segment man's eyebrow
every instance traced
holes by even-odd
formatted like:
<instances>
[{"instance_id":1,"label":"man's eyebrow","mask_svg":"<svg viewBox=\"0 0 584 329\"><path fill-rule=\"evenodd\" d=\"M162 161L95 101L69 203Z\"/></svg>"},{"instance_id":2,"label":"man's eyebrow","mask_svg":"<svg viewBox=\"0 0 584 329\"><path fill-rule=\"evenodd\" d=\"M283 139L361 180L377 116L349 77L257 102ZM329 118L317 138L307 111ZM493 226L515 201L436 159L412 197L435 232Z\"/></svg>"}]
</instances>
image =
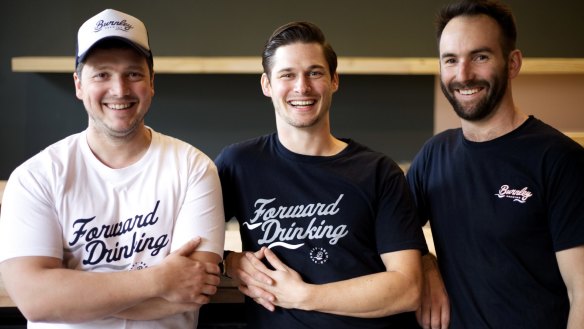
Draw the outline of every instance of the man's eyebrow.
<instances>
[{"instance_id":1,"label":"man's eyebrow","mask_svg":"<svg viewBox=\"0 0 584 329\"><path fill-rule=\"evenodd\" d=\"M476 49L472 51L471 50L471 54L483 53L485 52L489 53L493 53L493 52L492 48L488 47L483 47Z\"/></svg>"},{"instance_id":2,"label":"man's eyebrow","mask_svg":"<svg viewBox=\"0 0 584 329\"><path fill-rule=\"evenodd\" d=\"M281 69L280 69L274 72L277 73L290 72L294 70L291 68L283 68Z\"/></svg>"},{"instance_id":3,"label":"man's eyebrow","mask_svg":"<svg viewBox=\"0 0 584 329\"><path fill-rule=\"evenodd\" d=\"M489 53L493 53L493 52L492 48L488 47L483 47L475 49L469 52L472 55L479 53L483 53L485 52ZM452 52L448 52L440 55L440 58L447 58L452 57L456 57L458 56L454 53Z\"/></svg>"},{"instance_id":4,"label":"man's eyebrow","mask_svg":"<svg viewBox=\"0 0 584 329\"><path fill-rule=\"evenodd\" d=\"M327 68L323 65L321 64L314 64L309 66L308 65L308 69L313 69L318 68L323 69ZM276 72L285 71L292 71L296 69L292 67L285 67L280 69Z\"/></svg>"},{"instance_id":5,"label":"man's eyebrow","mask_svg":"<svg viewBox=\"0 0 584 329\"><path fill-rule=\"evenodd\" d=\"M457 56L453 53L444 53L440 55L440 58L443 58L453 57Z\"/></svg>"}]
</instances>

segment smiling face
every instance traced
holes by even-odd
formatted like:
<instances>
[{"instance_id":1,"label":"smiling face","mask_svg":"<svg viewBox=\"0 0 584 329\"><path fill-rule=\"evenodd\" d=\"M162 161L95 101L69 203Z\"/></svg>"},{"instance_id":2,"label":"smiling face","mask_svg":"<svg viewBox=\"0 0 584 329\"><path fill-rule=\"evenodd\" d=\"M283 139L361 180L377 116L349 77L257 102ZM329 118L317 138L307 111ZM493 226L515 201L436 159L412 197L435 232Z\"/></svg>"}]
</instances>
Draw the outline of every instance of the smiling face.
<instances>
[{"instance_id":1,"label":"smiling face","mask_svg":"<svg viewBox=\"0 0 584 329\"><path fill-rule=\"evenodd\" d=\"M439 45L440 53L440 74L442 91L453 107L459 118L470 121L478 121L488 117L494 113L507 93L509 77L509 72L507 60L503 55L500 39L502 31L496 21L485 15L476 16L459 16L452 19L443 30Z\"/></svg>"},{"instance_id":2,"label":"smiling face","mask_svg":"<svg viewBox=\"0 0 584 329\"><path fill-rule=\"evenodd\" d=\"M89 117L89 127L94 130L111 138L125 138L135 133L140 128L144 128L144 118L148 111L154 94L153 79L150 75L147 60L134 49L114 48L116 49L95 49L87 59L81 72L81 77L75 72L74 77L77 97L82 100Z\"/></svg>"},{"instance_id":3,"label":"smiling face","mask_svg":"<svg viewBox=\"0 0 584 329\"><path fill-rule=\"evenodd\" d=\"M280 129L285 126L297 128L308 128L317 126L322 123L328 125L328 115L332 100L332 95L338 88L338 75L330 76L329 68L323 52L322 46L316 43L294 43L278 48L273 56L270 77L263 73L261 81L264 95L271 97L276 113L277 124Z\"/></svg>"}]
</instances>

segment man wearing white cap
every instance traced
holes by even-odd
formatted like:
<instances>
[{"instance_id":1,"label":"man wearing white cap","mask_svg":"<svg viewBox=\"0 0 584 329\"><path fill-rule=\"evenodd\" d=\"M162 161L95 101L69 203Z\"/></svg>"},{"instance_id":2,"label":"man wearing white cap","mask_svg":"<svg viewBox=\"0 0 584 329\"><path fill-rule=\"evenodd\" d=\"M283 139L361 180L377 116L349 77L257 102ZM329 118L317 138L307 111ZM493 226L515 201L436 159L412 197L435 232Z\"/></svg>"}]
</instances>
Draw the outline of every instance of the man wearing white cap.
<instances>
[{"instance_id":1,"label":"man wearing white cap","mask_svg":"<svg viewBox=\"0 0 584 329\"><path fill-rule=\"evenodd\" d=\"M219 282L219 267L224 241L224 218L220 185L215 165L206 155L187 143L158 133L143 123L153 96L153 62L145 26L139 19L110 8L89 19L79 28L75 78L76 97L82 100L89 117L87 129L53 144L18 167L9 178L4 195L0 220L0 269L8 294L29 321L28 328L196 328L199 307L215 293Z\"/></svg>"}]
</instances>

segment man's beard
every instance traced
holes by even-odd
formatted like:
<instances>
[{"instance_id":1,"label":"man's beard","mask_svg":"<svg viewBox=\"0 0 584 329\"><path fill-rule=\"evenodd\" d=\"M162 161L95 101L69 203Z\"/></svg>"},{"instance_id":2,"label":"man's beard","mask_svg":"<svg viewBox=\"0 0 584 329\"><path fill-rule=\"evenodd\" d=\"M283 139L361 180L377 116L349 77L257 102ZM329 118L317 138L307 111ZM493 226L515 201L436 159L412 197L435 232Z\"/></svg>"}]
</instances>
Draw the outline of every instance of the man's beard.
<instances>
[{"instance_id":1,"label":"man's beard","mask_svg":"<svg viewBox=\"0 0 584 329\"><path fill-rule=\"evenodd\" d=\"M479 121L492 114L501 101L506 91L508 84L508 74L507 65L505 65L504 70L492 80L492 84L485 80L472 80L464 83L454 82L449 83L447 88L441 79L441 90L452 106L456 114L462 119L469 121ZM477 87L484 88L489 91L487 95L476 104L474 106L465 108L462 103L457 100L455 96L455 90L476 88Z\"/></svg>"}]
</instances>

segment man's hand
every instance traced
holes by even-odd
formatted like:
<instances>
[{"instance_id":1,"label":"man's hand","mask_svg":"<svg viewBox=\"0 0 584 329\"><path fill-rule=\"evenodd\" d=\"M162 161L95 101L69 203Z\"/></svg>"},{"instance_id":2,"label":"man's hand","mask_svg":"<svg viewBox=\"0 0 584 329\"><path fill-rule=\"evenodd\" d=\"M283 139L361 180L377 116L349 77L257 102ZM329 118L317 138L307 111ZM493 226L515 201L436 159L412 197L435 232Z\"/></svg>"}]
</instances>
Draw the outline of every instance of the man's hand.
<instances>
[{"instance_id":1,"label":"man's hand","mask_svg":"<svg viewBox=\"0 0 584 329\"><path fill-rule=\"evenodd\" d=\"M184 245L179 249L168 255L160 264L156 266L158 274L157 284L159 284L160 297L164 298L170 302L204 304L209 303L210 297L216 293L220 280L219 276L220 272L218 265L213 263L198 261L188 257L194 252L201 242L201 238L195 238Z\"/></svg>"},{"instance_id":2,"label":"man's hand","mask_svg":"<svg viewBox=\"0 0 584 329\"><path fill-rule=\"evenodd\" d=\"M274 311L275 307L273 303L275 297L260 287L260 285L269 285L273 284L273 279L263 273L267 269L261 261L264 257L264 247L258 251L254 253L248 252L241 253L233 252L228 255L227 264L227 274L235 279L240 281L239 289L241 292L269 310ZM253 265L251 260L255 260Z\"/></svg>"},{"instance_id":3,"label":"man's hand","mask_svg":"<svg viewBox=\"0 0 584 329\"><path fill-rule=\"evenodd\" d=\"M304 292L307 286L298 273L285 264L269 249L264 247L260 250L274 270L271 270L264 265L256 255L251 254L247 254L246 257L256 270L269 277L271 282L258 282L259 288L275 297L271 302L274 305L286 308L298 308L303 301Z\"/></svg>"},{"instance_id":4,"label":"man's hand","mask_svg":"<svg viewBox=\"0 0 584 329\"><path fill-rule=\"evenodd\" d=\"M156 279L157 267L167 262L169 277L167 277L171 282L163 292L169 294L168 299L162 297L160 294L155 297L135 305L116 314L114 316L125 319L136 320L154 320L180 313L195 311L199 309L204 304L208 303L210 298L216 291L217 273L214 265L219 261L220 256L211 252L191 251L200 245L200 238L187 243L178 250L167 256L168 259L162 262L157 266L153 268ZM184 267L180 264L204 271L195 272L193 276L189 277L187 272L186 277L182 277ZM180 300L185 298L189 299L188 294L182 298L180 292L187 292L191 289L191 302L175 302L175 300ZM183 291L182 284L188 286ZM163 279L157 279L159 281L163 282ZM197 280L201 280L196 286ZM179 290L178 294L173 290ZM175 278L179 279L174 283Z\"/></svg>"},{"instance_id":5,"label":"man's hand","mask_svg":"<svg viewBox=\"0 0 584 329\"><path fill-rule=\"evenodd\" d=\"M423 261L424 283L422 295L422 302L420 308L417 310L416 315L418 322L424 329L448 329L450 318L450 310L449 299L437 264L436 259L433 255L429 254L423 257Z\"/></svg>"}]
</instances>

